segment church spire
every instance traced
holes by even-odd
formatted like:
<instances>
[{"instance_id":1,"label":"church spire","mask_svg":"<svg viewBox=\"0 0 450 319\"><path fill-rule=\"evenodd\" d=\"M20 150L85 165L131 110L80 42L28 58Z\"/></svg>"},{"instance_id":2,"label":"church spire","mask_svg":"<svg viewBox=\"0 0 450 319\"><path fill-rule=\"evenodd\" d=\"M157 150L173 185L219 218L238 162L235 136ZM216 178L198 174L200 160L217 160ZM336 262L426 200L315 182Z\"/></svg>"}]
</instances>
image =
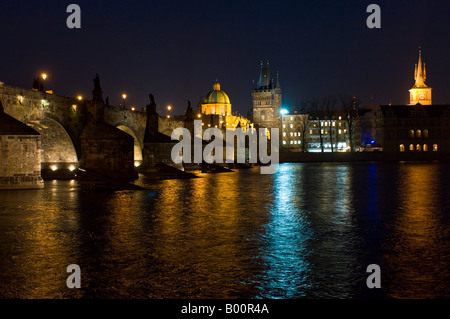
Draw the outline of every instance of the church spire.
<instances>
[{"instance_id":1,"label":"church spire","mask_svg":"<svg viewBox=\"0 0 450 319\"><path fill-rule=\"evenodd\" d=\"M418 64L415 65L415 75L414 80L415 78L415 83L414 87L417 88L423 87L427 87L426 83L425 85L426 76L426 72L425 63L422 62L421 49L420 47L419 49L419 57Z\"/></svg>"},{"instance_id":2,"label":"church spire","mask_svg":"<svg viewBox=\"0 0 450 319\"><path fill-rule=\"evenodd\" d=\"M260 89L263 88L267 88L270 86L271 82L270 77L269 62L268 60L266 66L263 65L262 60L261 62L261 68L259 81L258 85Z\"/></svg>"},{"instance_id":3,"label":"church spire","mask_svg":"<svg viewBox=\"0 0 450 319\"><path fill-rule=\"evenodd\" d=\"M422 60L422 52L419 46L419 55L418 64L415 65L415 72L414 77L415 83L412 89L410 89L410 105L415 105L419 104L424 105L432 105L432 88L428 87L425 83L426 79L426 69L425 64Z\"/></svg>"}]
</instances>

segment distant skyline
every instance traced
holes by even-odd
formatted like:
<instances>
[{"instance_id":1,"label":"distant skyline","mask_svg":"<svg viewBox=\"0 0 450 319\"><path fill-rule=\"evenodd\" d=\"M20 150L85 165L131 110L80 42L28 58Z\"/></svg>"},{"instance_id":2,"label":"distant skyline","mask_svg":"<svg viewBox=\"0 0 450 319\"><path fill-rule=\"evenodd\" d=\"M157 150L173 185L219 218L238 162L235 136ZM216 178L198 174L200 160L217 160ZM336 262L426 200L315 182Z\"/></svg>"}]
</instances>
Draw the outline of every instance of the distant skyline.
<instances>
[{"instance_id":1,"label":"distant skyline","mask_svg":"<svg viewBox=\"0 0 450 319\"><path fill-rule=\"evenodd\" d=\"M261 61L269 60L273 79L278 71L283 92L283 105L291 106L305 100L343 93L359 96L363 104L409 104L408 90L414 85L414 67L417 62L420 45L427 68L427 84L433 88L433 104L450 103L450 42L449 1L330 1L298 2L286 1L126 1L55 1L43 0L38 2L18 1L0 4L0 25L3 31L0 74L0 80L6 84L28 88L32 88L33 78L43 72L48 74L46 89L52 89L57 95L92 98L93 80L96 73L100 75L104 98L109 97L110 104L119 105L122 93L127 93L127 106L143 107L149 103L148 94L152 93L160 109L172 104L172 114L183 114L187 106L187 99L195 107L200 99L210 91L216 78L230 98L233 110L245 115L251 108L251 95L252 83L258 80ZM66 27L66 7L72 3L79 4L82 14L81 29L71 30ZM381 6L382 29L368 29L366 8L371 2Z\"/></svg>"}]
</instances>

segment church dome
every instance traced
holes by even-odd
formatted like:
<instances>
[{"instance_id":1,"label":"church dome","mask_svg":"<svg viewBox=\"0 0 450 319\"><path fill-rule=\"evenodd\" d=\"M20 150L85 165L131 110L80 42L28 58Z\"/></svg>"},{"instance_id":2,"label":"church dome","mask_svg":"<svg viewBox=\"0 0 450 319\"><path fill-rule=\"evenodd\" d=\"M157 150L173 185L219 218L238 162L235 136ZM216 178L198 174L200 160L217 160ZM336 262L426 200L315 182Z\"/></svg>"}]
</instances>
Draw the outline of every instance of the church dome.
<instances>
[{"instance_id":1,"label":"church dome","mask_svg":"<svg viewBox=\"0 0 450 319\"><path fill-rule=\"evenodd\" d=\"M205 96L204 101L205 104L230 104L230 100L227 94L224 92L220 90L220 85L218 82L214 82L213 90L211 91Z\"/></svg>"}]
</instances>

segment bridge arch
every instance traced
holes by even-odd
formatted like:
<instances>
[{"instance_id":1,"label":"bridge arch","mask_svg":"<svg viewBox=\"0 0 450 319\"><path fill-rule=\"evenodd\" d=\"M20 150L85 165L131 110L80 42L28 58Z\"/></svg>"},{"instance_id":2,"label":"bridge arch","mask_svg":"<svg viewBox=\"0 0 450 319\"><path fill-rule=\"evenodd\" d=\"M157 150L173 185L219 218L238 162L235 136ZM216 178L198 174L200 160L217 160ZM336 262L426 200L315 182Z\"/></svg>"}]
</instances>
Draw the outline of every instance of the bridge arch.
<instances>
[{"instance_id":1,"label":"bridge arch","mask_svg":"<svg viewBox=\"0 0 450 319\"><path fill-rule=\"evenodd\" d=\"M53 172L53 175L64 175L71 176L78 166L78 156L73 142L66 130L60 123L50 118L42 118L38 119L30 119L25 123L37 131L41 134L41 167L43 176L48 172Z\"/></svg>"},{"instance_id":2,"label":"bridge arch","mask_svg":"<svg viewBox=\"0 0 450 319\"><path fill-rule=\"evenodd\" d=\"M143 149L140 142L136 135L132 129L125 125L117 125L116 127L134 138L134 163L135 167L138 167L142 165L143 161L143 154L142 149Z\"/></svg>"}]
</instances>

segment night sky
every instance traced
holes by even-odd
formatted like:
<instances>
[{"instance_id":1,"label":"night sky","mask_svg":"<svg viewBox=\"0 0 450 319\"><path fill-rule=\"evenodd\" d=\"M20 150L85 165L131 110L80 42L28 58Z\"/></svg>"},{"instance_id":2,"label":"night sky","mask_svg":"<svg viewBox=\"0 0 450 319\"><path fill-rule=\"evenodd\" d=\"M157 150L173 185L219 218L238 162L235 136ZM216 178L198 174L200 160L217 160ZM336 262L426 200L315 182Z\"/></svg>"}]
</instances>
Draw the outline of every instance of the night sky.
<instances>
[{"instance_id":1,"label":"night sky","mask_svg":"<svg viewBox=\"0 0 450 319\"><path fill-rule=\"evenodd\" d=\"M424 60L427 66L427 84L433 87L433 104L450 103L450 1L380 0L361 1L100 1L1 1L0 6L0 25L2 32L0 80L9 85L31 88L34 76L46 71L49 76L46 87L59 95L92 97L93 79L96 73L100 75L104 97L109 96L110 104L119 104L121 93L128 93L127 105L134 105L139 108L148 104L148 93L153 94L160 110L171 104L176 114L184 113L188 98L195 107L200 98L210 91L216 78L230 98L234 109L245 115L251 107L251 95L252 81L258 79L261 61L269 61L274 78L279 70L283 96L283 105L290 106L305 100L343 93L359 96L364 104L409 104L408 90L413 86L414 66L418 58L418 47L422 46ZM366 7L372 3L381 5L382 29L368 29ZM81 29L68 29L66 7L74 2L81 7Z\"/></svg>"}]
</instances>

